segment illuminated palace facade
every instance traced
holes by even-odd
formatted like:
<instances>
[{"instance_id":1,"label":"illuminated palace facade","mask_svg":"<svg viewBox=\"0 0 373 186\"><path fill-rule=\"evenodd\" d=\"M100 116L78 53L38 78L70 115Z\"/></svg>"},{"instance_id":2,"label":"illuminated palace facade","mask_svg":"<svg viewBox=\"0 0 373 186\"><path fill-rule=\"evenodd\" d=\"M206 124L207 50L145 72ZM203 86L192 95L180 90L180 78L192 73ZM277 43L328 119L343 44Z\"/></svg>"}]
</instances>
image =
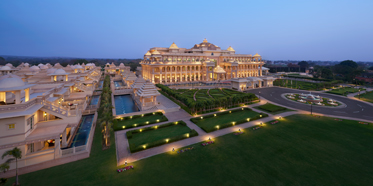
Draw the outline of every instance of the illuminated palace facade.
<instances>
[{"instance_id":1,"label":"illuminated palace facade","mask_svg":"<svg viewBox=\"0 0 373 186\"><path fill-rule=\"evenodd\" d=\"M172 83L181 82L204 81L211 81L226 80L234 78L240 78L262 76L262 65L266 63L262 62L262 57L258 54L253 55L249 54L235 54L235 50L230 46L227 50L223 50L219 47L211 43L210 44L205 38L202 43L194 45L192 49L180 48L173 42L169 48L156 47L152 48L144 55L144 59L141 63L142 69L142 74L143 78L149 80L154 83Z\"/></svg>"}]
</instances>

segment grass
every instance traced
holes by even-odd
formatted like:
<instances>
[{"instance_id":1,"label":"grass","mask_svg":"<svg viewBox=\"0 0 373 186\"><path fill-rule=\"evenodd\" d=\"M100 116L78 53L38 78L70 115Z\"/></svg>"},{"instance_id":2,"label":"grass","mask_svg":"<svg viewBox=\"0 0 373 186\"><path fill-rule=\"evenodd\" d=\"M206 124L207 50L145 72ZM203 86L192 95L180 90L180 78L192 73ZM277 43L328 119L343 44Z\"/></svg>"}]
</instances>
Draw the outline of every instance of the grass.
<instances>
[{"instance_id":1,"label":"grass","mask_svg":"<svg viewBox=\"0 0 373 186\"><path fill-rule=\"evenodd\" d=\"M198 121L197 124L200 127L210 128L214 128L215 126L219 125L236 121L242 120L253 117L259 115L257 112L249 110L244 110L240 111L230 113L214 117L206 118L203 119Z\"/></svg>"},{"instance_id":2,"label":"grass","mask_svg":"<svg viewBox=\"0 0 373 186\"><path fill-rule=\"evenodd\" d=\"M35 186L44 185L64 186L97 185L115 186L120 185L212 185L358 185L371 185L373 178L370 174L373 170L373 160L371 156L373 152L373 125L362 125L355 121L336 121L331 118L317 118L306 115L293 115L285 118L275 125L265 125L262 129L254 131L244 129L245 133L237 136L231 133L214 139L215 144L203 147L199 144L192 145L195 149L180 154L169 152L161 154L132 163L136 169L120 173L116 172L116 161L115 144L113 143L111 148L105 151L101 150L100 130L97 126L90 158L22 175L19 176L21 185ZM5 186L10 186L16 178L11 178ZM115 135L111 135L112 141Z\"/></svg>"},{"instance_id":3,"label":"grass","mask_svg":"<svg viewBox=\"0 0 373 186\"><path fill-rule=\"evenodd\" d=\"M135 124L139 125L137 124L143 123L149 121L155 121L159 119L160 120L164 117L165 117L164 115L154 114L156 115L152 115L141 117L125 120L117 120L117 122L114 122L114 123L113 127L114 131L126 129L134 127L136 127ZM125 128L122 127L124 126Z\"/></svg>"},{"instance_id":4,"label":"grass","mask_svg":"<svg viewBox=\"0 0 373 186\"><path fill-rule=\"evenodd\" d=\"M373 91L371 91L366 93L360 94L360 100L363 100L364 101L373 103ZM357 95L354 97L359 98L359 96Z\"/></svg>"},{"instance_id":5,"label":"grass","mask_svg":"<svg viewBox=\"0 0 373 186\"><path fill-rule=\"evenodd\" d=\"M361 90L366 90L361 88L357 89L352 87L344 87L342 88L333 89L330 91L325 92L328 93L340 95L346 95L347 97L347 94L351 93L355 93L359 91L359 90L363 91Z\"/></svg>"},{"instance_id":6,"label":"grass","mask_svg":"<svg viewBox=\"0 0 373 186\"><path fill-rule=\"evenodd\" d=\"M294 111L293 110L285 108L286 107L283 107L269 103L266 103L266 104L259 106L253 107L260 110L266 112L273 114L277 114L290 111Z\"/></svg>"},{"instance_id":7,"label":"grass","mask_svg":"<svg viewBox=\"0 0 373 186\"><path fill-rule=\"evenodd\" d=\"M165 139L181 135L190 132L190 128L186 126L180 125L172 125L172 126L161 128L155 130L151 130L133 134L133 138L129 139L129 144L134 146L138 146L142 145L156 141Z\"/></svg>"}]
</instances>

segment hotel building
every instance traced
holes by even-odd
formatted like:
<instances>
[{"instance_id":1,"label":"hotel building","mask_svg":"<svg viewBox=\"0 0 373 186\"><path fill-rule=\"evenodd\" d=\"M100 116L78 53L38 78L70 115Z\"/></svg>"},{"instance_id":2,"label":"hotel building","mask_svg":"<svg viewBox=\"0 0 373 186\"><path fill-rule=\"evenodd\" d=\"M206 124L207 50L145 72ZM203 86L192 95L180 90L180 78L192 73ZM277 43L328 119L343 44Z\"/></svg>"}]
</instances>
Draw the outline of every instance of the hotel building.
<instances>
[{"instance_id":1,"label":"hotel building","mask_svg":"<svg viewBox=\"0 0 373 186\"><path fill-rule=\"evenodd\" d=\"M89 156L90 148L90 143L93 137L93 132L97 115L96 111L99 100L99 92L94 92L101 77L101 68L97 67L93 64L81 65L75 65L64 67L57 63L53 66L49 64L40 64L37 66L31 66L27 63L23 63L15 68L11 63L1 67L0 68L0 154L17 147L22 151L22 157L18 162L18 168L21 168L20 173L24 173L31 170L37 170L46 165L56 165L60 162L67 162ZM74 156L83 153L88 154L75 159ZM0 164L5 162L10 157L6 157L0 160ZM10 164L11 171L16 167L14 162Z\"/></svg>"},{"instance_id":2,"label":"hotel building","mask_svg":"<svg viewBox=\"0 0 373 186\"><path fill-rule=\"evenodd\" d=\"M236 54L234 49L231 46L224 50L204 39L202 43L196 44L191 49L180 48L173 42L169 48L155 47L151 48L144 56L144 60L141 62L142 70L142 75L144 79L149 80L153 83L161 83L163 84L179 82L210 81L227 80L235 78L241 78L262 76L262 65L265 64L260 55L258 54L253 55L249 54Z\"/></svg>"}]
</instances>

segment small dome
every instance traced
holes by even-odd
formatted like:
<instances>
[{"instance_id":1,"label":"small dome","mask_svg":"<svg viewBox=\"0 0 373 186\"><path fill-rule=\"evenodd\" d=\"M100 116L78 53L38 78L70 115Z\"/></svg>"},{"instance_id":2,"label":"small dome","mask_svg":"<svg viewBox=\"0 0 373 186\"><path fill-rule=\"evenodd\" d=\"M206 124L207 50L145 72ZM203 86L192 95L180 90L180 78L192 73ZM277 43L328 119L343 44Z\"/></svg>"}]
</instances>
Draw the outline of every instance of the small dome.
<instances>
[{"instance_id":1,"label":"small dome","mask_svg":"<svg viewBox=\"0 0 373 186\"><path fill-rule=\"evenodd\" d=\"M0 68L0 70L12 70L11 67L7 66L4 66Z\"/></svg>"},{"instance_id":2,"label":"small dome","mask_svg":"<svg viewBox=\"0 0 373 186\"><path fill-rule=\"evenodd\" d=\"M53 73L58 69L52 68L51 68L47 70L47 74L49 74Z\"/></svg>"},{"instance_id":3,"label":"small dome","mask_svg":"<svg viewBox=\"0 0 373 186\"><path fill-rule=\"evenodd\" d=\"M80 65L77 65L76 64L75 69L82 69L84 68Z\"/></svg>"},{"instance_id":4,"label":"small dome","mask_svg":"<svg viewBox=\"0 0 373 186\"><path fill-rule=\"evenodd\" d=\"M38 66L40 67L44 65L40 63Z\"/></svg>"},{"instance_id":5,"label":"small dome","mask_svg":"<svg viewBox=\"0 0 373 186\"><path fill-rule=\"evenodd\" d=\"M29 63L25 63L24 66L29 66Z\"/></svg>"},{"instance_id":6,"label":"small dome","mask_svg":"<svg viewBox=\"0 0 373 186\"><path fill-rule=\"evenodd\" d=\"M19 78L20 79L22 78L18 76L13 74L6 74L8 75L4 75L0 77L0 80L12 77L15 78Z\"/></svg>"},{"instance_id":7,"label":"small dome","mask_svg":"<svg viewBox=\"0 0 373 186\"><path fill-rule=\"evenodd\" d=\"M257 53L253 56L255 57L259 57L261 56Z\"/></svg>"},{"instance_id":8,"label":"small dome","mask_svg":"<svg viewBox=\"0 0 373 186\"><path fill-rule=\"evenodd\" d=\"M230 51L235 51L230 45L227 50Z\"/></svg>"},{"instance_id":9,"label":"small dome","mask_svg":"<svg viewBox=\"0 0 373 186\"><path fill-rule=\"evenodd\" d=\"M33 66L29 68L31 69L29 70L34 71L39 71L41 69L37 66Z\"/></svg>"},{"instance_id":10,"label":"small dome","mask_svg":"<svg viewBox=\"0 0 373 186\"><path fill-rule=\"evenodd\" d=\"M89 63L85 66L94 66L94 64L93 63Z\"/></svg>"},{"instance_id":11,"label":"small dome","mask_svg":"<svg viewBox=\"0 0 373 186\"><path fill-rule=\"evenodd\" d=\"M152 53L152 55L160 55L160 53L156 50L155 49Z\"/></svg>"},{"instance_id":12,"label":"small dome","mask_svg":"<svg viewBox=\"0 0 373 186\"><path fill-rule=\"evenodd\" d=\"M151 54L148 50L147 53L146 52L145 56L150 56Z\"/></svg>"},{"instance_id":13,"label":"small dome","mask_svg":"<svg viewBox=\"0 0 373 186\"><path fill-rule=\"evenodd\" d=\"M14 66L10 63L7 63L5 66L13 67Z\"/></svg>"},{"instance_id":14,"label":"small dome","mask_svg":"<svg viewBox=\"0 0 373 186\"><path fill-rule=\"evenodd\" d=\"M48 69L48 66L46 65L44 65L39 68L41 69Z\"/></svg>"},{"instance_id":15,"label":"small dome","mask_svg":"<svg viewBox=\"0 0 373 186\"><path fill-rule=\"evenodd\" d=\"M54 74L57 75L65 75L66 73L66 71L62 69L59 69L55 71Z\"/></svg>"},{"instance_id":16,"label":"small dome","mask_svg":"<svg viewBox=\"0 0 373 186\"><path fill-rule=\"evenodd\" d=\"M203 41L203 43L208 43L207 39L205 38Z\"/></svg>"},{"instance_id":17,"label":"small dome","mask_svg":"<svg viewBox=\"0 0 373 186\"><path fill-rule=\"evenodd\" d=\"M122 63L121 62L119 66L122 67L125 65Z\"/></svg>"},{"instance_id":18,"label":"small dome","mask_svg":"<svg viewBox=\"0 0 373 186\"><path fill-rule=\"evenodd\" d=\"M2 88L6 88L17 87L24 86L25 84L22 80L22 79L14 77L10 77L0 80L0 87Z\"/></svg>"},{"instance_id":19,"label":"small dome","mask_svg":"<svg viewBox=\"0 0 373 186\"><path fill-rule=\"evenodd\" d=\"M57 63L53 66L59 66L60 64L61 63Z\"/></svg>"},{"instance_id":20,"label":"small dome","mask_svg":"<svg viewBox=\"0 0 373 186\"><path fill-rule=\"evenodd\" d=\"M179 49L177 45L173 42L169 48L170 49Z\"/></svg>"}]
</instances>

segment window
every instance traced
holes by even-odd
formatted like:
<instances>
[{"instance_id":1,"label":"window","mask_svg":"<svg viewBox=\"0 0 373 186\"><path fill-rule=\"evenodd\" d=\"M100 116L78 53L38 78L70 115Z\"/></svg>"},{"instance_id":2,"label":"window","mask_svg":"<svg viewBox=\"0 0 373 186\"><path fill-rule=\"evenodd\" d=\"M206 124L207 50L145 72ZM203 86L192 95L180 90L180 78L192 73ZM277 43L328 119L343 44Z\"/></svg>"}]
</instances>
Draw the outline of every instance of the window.
<instances>
[{"instance_id":1,"label":"window","mask_svg":"<svg viewBox=\"0 0 373 186\"><path fill-rule=\"evenodd\" d=\"M34 121L34 115L30 117L27 119L27 125L28 125L30 130L33 129Z\"/></svg>"},{"instance_id":2,"label":"window","mask_svg":"<svg viewBox=\"0 0 373 186\"><path fill-rule=\"evenodd\" d=\"M15 129L15 124L8 124L8 129Z\"/></svg>"}]
</instances>

